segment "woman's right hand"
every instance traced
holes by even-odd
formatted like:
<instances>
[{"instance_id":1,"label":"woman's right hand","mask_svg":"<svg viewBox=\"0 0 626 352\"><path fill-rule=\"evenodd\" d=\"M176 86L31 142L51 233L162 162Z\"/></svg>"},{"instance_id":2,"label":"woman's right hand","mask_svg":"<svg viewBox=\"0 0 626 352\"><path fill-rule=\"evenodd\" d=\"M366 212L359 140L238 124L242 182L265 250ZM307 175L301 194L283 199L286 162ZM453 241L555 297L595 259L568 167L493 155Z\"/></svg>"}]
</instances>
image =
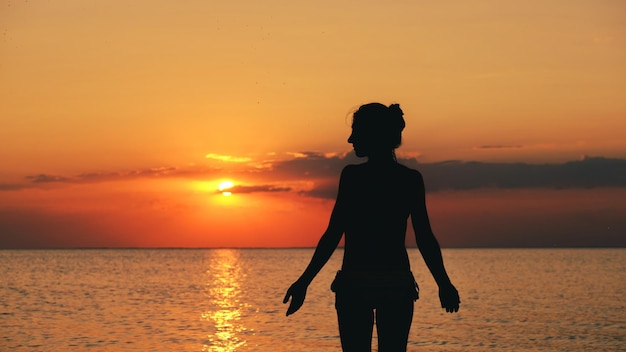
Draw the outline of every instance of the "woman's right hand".
<instances>
[{"instance_id":1,"label":"woman's right hand","mask_svg":"<svg viewBox=\"0 0 626 352\"><path fill-rule=\"evenodd\" d=\"M441 304L441 307L445 309L449 313L458 312L460 303L459 295L457 289L451 284L444 285L439 287L439 296Z\"/></svg>"},{"instance_id":2,"label":"woman's right hand","mask_svg":"<svg viewBox=\"0 0 626 352\"><path fill-rule=\"evenodd\" d=\"M286 313L286 317L296 312L303 304L305 299L307 288L308 286L298 281L297 281L291 285L288 290L283 300L283 304L287 303L291 297L291 302Z\"/></svg>"}]
</instances>

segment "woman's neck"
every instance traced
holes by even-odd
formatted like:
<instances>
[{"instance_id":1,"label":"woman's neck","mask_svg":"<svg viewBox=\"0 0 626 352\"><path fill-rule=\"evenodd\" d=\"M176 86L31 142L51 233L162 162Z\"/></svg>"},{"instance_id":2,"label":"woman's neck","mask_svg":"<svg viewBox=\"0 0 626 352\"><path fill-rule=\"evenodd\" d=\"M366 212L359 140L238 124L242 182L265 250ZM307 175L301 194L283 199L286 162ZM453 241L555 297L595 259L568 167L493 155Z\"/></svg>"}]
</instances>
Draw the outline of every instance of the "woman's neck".
<instances>
[{"instance_id":1,"label":"woman's neck","mask_svg":"<svg viewBox=\"0 0 626 352\"><path fill-rule=\"evenodd\" d=\"M393 150L389 151L376 153L373 153L368 156L368 163L374 165L382 165L395 163L397 162Z\"/></svg>"}]
</instances>

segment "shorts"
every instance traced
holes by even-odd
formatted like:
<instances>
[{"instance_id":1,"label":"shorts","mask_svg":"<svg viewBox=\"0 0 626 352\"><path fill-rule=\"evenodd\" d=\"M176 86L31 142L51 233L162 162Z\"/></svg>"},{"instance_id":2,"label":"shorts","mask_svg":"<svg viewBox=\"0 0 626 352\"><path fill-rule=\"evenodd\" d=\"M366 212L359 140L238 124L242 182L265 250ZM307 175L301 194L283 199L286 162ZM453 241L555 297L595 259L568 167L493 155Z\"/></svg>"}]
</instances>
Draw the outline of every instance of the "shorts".
<instances>
[{"instance_id":1,"label":"shorts","mask_svg":"<svg viewBox=\"0 0 626 352\"><path fill-rule=\"evenodd\" d=\"M388 271L366 272L348 272L340 270L338 271L334 280L331 285L331 290L336 293L338 298L343 297L358 301L375 309L380 303L398 299L410 299L415 302L419 297L419 288L414 278L413 274L409 271Z\"/></svg>"}]
</instances>

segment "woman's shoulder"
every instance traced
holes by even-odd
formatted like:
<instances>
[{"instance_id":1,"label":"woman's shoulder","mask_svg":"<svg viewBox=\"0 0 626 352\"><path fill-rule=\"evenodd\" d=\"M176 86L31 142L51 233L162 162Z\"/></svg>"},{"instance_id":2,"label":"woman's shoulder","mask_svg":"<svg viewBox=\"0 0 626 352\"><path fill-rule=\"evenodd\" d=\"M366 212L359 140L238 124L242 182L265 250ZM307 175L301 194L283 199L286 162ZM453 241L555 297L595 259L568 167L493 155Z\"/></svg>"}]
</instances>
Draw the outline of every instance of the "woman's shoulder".
<instances>
[{"instance_id":1,"label":"woman's shoulder","mask_svg":"<svg viewBox=\"0 0 626 352\"><path fill-rule=\"evenodd\" d=\"M342 175L348 175L358 173L363 171L365 167L365 163L361 163L363 164L349 164L345 166L344 167L342 171Z\"/></svg>"},{"instance_id":2,"label":"woman's shoulder","mask_svg":"<svg viewBox=\"0 0 626 352\"><path fill-rule=\"evenodd\" d=\"M345 166L342 171L342 174L347 175L355 174L369 171L367 163L362 163L360 164L349 164ZM402 175L414 178L422 178L421 174L418 170L411 168L399 163L396 163L395 170Z\"/></svg>"},{"instance_id":3,"label":"woman's shoulder","mask_svg":"<svg viewBox=\"0 0 626 352\"><path fill-rule=\"evenodd\" d=\"M421 173L417 170L398 163L398 168L402 174L406 175L407 177L415 179L415 178L419 179L423 179Z\"/></svg>"}]
</instances>

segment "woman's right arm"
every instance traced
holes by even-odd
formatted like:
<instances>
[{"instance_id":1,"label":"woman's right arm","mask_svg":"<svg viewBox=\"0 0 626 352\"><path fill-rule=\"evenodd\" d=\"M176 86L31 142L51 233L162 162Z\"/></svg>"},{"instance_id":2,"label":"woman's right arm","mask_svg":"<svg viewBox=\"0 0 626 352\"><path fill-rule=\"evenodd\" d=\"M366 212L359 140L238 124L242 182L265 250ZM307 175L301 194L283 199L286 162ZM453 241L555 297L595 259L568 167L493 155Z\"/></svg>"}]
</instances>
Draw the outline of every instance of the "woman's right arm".
<instances>
[{"instance_id":1,"label":"woman's right arm","mask_svg":"<svg viewBox=\"0 0 626 352\"><path fill-rule=\"evenodd\" d=\"M306 295L306 291L309 285L332 255L340 241L345 229L345 217L346 211L345 188L349 172L347 166L342 172L340 179L338 195L330 219L328 227L320 239L310 262L299 279L290 286L282 303L287 303L291 296L291 303L287 311L286 315L294 314L302 305Z\"/></svg>"},{"instance_id":2,"label":"woman's right arm","mask_svg":"<svg viewBox=\"0 0 626 352\"><path fill-rule=\"evenodd\" d=\"M432 230L427 211L425 197L425 189L422 176L417 172L415 181L417 185L417 196L413 204L411 212L411 219L415 234L417 246L426 264L438 285L441 305L448 312L458 312L460 300L457 290L451 282L445 269L440 246Z\"/></svg>"}]
</instances>

